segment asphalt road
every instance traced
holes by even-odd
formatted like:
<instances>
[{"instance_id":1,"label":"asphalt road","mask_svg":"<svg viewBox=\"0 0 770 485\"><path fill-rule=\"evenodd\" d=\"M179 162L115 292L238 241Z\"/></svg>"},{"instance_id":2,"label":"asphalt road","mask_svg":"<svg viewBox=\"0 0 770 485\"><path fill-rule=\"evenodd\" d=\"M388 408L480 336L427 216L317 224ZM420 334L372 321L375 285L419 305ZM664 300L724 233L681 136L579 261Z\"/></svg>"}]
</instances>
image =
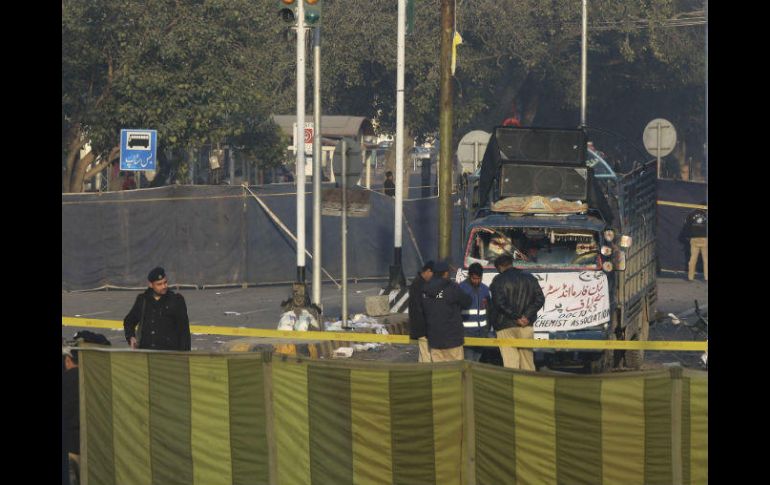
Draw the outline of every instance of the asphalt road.
<instances>
[{"instance_id":1,"label":"asphalt road","mask_svg":"<svg viewBox=\"0 0 770 485\"><path fill-rule=\"evenodd\" d=\"M179 291L185 298L192 325L204 325L272 329L276 328L281 312L280 303L288 298L291 290L290 286L241 287L197 290L183 289ZM130 309L138 292L127 290L102 290L87 292L62 292L62 316L84 317L121 321ZM690 282L683 278L666 277L658 279L658 313L691 314L696 299L701 307L708 305L708 284L700 280ZM377 295L379 290L386 282L382 280L350 282L348 286L349 314L364 313L364 297ZM680 352L646 351L644 367L651 368L658 367L666 363L677 362L688 367L698 367L699 352ZM696 336L684 325L675 325L667 318L650 326L650 340L697 340ZM360 355L359 358L371 360L417 361L416 346L392 345ZM333 284L325 284L322 289L322 297L325 319L338 320L341 312L341 291ZM192 350L220 351L223 343L240 337L194 334L192 338ZM106 336L115 347L127 347L123 334L121 322L119 330L90 329ZM62 338L71 339L76 332L85 328L62 326Z\"/></svg>"}]
</instances>

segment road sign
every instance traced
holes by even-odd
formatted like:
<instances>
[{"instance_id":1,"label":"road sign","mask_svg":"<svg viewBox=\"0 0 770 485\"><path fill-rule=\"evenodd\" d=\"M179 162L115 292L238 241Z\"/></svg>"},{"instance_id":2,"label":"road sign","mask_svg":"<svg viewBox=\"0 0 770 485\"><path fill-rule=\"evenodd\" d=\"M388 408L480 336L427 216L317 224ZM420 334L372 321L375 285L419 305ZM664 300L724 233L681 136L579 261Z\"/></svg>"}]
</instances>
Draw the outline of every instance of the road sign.
<instances>
[{"instance_id":1,"label":"road sign","mask_svg":"<svg viewBox=\"0 0 770 485\"><path fill-rule=\"evenodd\" d=\"M471 173L475 171L483 156L490 138L491 134L481 130L474 130L464 135L459 142L456 154L458 160L462 165L463 173Z\"/></svg>"},{"instance_id":2,"label":"road sign","mask_svg":"<svg viewBox=\"0 0 770 485\"><path fill-rule=\"evenodd\" d=\"M305 154L312 154L313 145L314 129L313 123L306 123L304 132Z\"/></svg>"},{"instance_id":3,"label":"road sign","mask_svg":"<svg viewBox=\"0 0 770 485\"><path fill-rule=\"evenodd\" d=\"M649 122L645 128L643 134L643 141L646 149L653 157L663 157L671 153L675 147L677 140L677 136L676 131L672 123L662 118L658 118Z\"/></svg>"},{"instance_id":4,"label":"road sign","mask_svg":"<svg viewBox=\"0 0 770 485\"><path fill-rule=\"evenodd\" d=\"M313 144L314 130L314 122L305 122L304 134L304 138L305 154L312 155ZM293 125L293 131L296 135L297 131L297 125L295 122ZM292 145L296 147L296 141Z\"/></svg>"},{"instance_id":5,"label":"road sign","mask_svg":"<svg viewBox=\"0 0 770 485\"><path fill-rule=\"evenodd\" d=\"M120 156L120 169L127 171L151 171L156 169L157 130L127 129L121 129Z\"/></svg>"}]
</instances>

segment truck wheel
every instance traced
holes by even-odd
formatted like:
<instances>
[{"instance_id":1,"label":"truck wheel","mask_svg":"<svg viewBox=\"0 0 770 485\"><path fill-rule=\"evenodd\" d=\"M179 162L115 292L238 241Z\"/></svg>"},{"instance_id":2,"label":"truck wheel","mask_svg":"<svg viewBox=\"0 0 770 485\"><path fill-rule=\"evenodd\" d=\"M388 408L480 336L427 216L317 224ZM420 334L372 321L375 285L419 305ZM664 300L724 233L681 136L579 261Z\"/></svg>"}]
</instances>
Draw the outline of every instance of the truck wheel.
<instances>
[{"instance_id":1,"label":"truck wheel","mask_svg":"<svg viewBox=\"0 0 770 485\"><path fill-rule=\"evenodd\" d=\"M590 374L597 374L609 372L613 369L613 351L610 349L602 352L601 356L597 359L584 361L584 370Z\"/></svg>"},{"instance_id":2,"label":"truck wheel","mask_svg":"<svg viewBox=\"0 0 770 485\"><path fill-rule=\"evenodd\" d=\"M630 369L635 370L641 369L644 361L644 350L625 350L625 366ZM639 329L635 334L630 336L627 340L638 341L647 341L649 336L649 321L647 316L647 312L643 310L639 315Z\"/></svg>"}]
</instances>

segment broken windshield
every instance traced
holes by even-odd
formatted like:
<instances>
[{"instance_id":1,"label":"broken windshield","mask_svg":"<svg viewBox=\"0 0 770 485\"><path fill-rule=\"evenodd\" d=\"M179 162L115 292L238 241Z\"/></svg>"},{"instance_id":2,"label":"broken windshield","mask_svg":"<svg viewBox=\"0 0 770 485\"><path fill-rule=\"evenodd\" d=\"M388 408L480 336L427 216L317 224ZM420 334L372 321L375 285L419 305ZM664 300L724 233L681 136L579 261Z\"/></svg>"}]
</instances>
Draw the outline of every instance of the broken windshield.
<instances>
[{"instance_id":1,"label":"broken windshield","mask_svg":"<svg viewBox=\"0 0 770 485\"><path fill-rule=\"evenodd\" d=\"M594 270L601 269L599 235L593 231L570 229L557 229L537 227L477 227L471 232L466 250L465 268L476 261L486 268L494 268L494 260L503 253L513 256L513 266L519 268L540 268Z\"/></svg>"}]
</instances>

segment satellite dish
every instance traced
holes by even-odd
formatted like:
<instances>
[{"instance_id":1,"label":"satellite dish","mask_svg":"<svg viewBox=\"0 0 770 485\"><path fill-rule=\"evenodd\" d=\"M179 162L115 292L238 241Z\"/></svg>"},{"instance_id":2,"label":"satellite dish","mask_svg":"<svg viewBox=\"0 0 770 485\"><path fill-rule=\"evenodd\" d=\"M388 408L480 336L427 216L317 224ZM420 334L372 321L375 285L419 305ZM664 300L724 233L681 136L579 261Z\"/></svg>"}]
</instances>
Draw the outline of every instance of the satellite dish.
<instances>
[{"instance_id":1,"label":"satellite dish","mask_svg":"<svg viewBox=\"0 0 770 485\"><path fill-rule=\"evenodd\" d=\"M671 153L675 147L677 140L677 133L672 123L667 120L662 118L658 118L649 122L645 128L643 134L643 140L645 148L649 154L657 158L663 157Z\"/></svg>"},{"instance_id":2,"label":"satellite dish","mask_svg":"<svg viewBox=\"0 0 770 485\"><path fill-rule=\"evenodd\" d=\"M474 130L464 135L459 142L456 154L458 160L462 166L463 173L472 173L475 171L482 159L491 135L483 130Z\"/></svg>"}]
</instances>

